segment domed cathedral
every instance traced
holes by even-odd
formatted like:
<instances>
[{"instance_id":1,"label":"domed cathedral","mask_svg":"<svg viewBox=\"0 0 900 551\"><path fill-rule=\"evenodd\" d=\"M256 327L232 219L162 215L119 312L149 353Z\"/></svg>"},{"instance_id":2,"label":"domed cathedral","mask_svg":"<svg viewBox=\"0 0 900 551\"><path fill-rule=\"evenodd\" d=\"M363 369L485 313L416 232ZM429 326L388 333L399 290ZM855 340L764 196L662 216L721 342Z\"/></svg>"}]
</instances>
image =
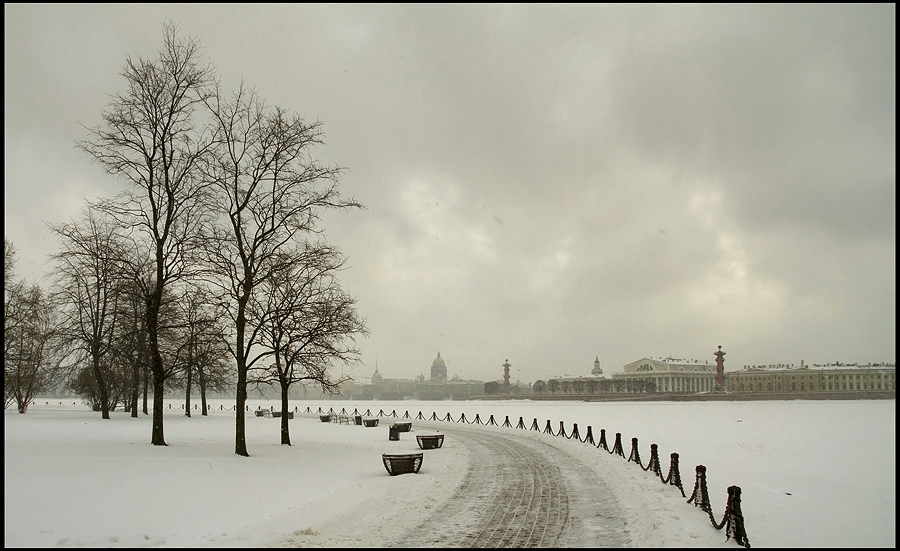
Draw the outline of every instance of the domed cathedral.
<instances>
[{"instance_id":1,"label":"domed cathedral","mask_svg":"<svg viewBox=\"0 0 900 551\"><path fill-rule=\"evenodd\" d=\"M433 362L431 368L431 373L430 382L447 382L447 369L445 361L441 357L439 351Z\"/></svg>"}]
</instances>

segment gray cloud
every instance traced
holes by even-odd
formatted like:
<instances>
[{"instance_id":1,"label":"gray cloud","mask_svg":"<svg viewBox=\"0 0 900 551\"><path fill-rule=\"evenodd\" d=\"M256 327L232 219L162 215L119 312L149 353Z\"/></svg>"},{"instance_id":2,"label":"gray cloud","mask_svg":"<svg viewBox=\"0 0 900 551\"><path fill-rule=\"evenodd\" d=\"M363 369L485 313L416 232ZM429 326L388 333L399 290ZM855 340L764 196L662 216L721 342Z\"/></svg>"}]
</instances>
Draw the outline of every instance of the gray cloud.
<instances>
[{"instance_id":1,"label":"gray cloud","mask_svg":"<svg viewBox=\"0 0 900 551\"><path fill-rule=\"evenodd\" d=\"M363 344L368 376L377 360L385 376L425 375L438 349L452 374L495 379L507 357L524 381L564 373L589 372L596 354L608 372L647 354L709 359L721 343L733 367L753 363L893 360L895 355L895 8L891 5L699 6L407 5L149 5L6 5L6 229L36 278L53 243L40 224L76 213L81 197L113 192L119 187L73 147L121 83L118 71L126 56L151 53L159 44L162 22L173 18L187 34L196 35L228 85L243 78L271 102L325 123L326 143L318 152L325 161L347 167L343 189L367 204L369 210L325 216L327 235L351 257L343 279L369 322L371 335Z\"/></svg>"}]
</instances>

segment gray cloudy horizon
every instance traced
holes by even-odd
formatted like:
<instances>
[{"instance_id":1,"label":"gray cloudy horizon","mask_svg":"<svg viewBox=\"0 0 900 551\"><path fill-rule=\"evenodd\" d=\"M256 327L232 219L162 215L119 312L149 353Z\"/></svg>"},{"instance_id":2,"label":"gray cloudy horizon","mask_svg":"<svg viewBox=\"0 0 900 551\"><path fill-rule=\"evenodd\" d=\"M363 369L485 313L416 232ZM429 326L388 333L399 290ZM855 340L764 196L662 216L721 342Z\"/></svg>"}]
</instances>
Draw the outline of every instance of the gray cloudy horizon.
<instances>
[{"instance_id":1,"label":"gray cloudy horizon","mask_svg":"<svg viewBox=\"0 0 900 551\"><path fill-rule=\"evenodd\" d=\"M6 4L5 10L5 234L18 249L18 274L38 280L57 245L45 225L77 216L85 198L114 194L123 187L75 147L115 92L124 90L120 70L127 56L149 56L161 45L163 22L175 21L183 34L196 37L228 87L243 79L269 102L324 124L325 144L316 151L323 161L346 167L341 190L365 204L368 210L328 214L323 222L328 238L350 257L342 282L367 320L370 336L360 341L364 363L353 375L368 378L376 366L385 377L426 376L439 350L452 377L498 380L506 358L523 383L560 374L589 374L596 356L607 374L645 356L713 360L718 344L726 351L726 371L757 364L895 361L896 304L895 83L895 5L322 5Z\"/></svg>"}]
</instances>

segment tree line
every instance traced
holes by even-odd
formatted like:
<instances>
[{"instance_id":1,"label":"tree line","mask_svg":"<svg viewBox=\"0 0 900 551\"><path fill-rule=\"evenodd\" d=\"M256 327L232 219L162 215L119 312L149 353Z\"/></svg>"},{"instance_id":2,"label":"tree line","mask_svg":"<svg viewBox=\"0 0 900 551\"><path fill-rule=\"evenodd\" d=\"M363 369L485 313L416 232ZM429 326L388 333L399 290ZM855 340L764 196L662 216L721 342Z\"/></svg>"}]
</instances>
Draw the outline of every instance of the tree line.
<instances>
[{"instance_id":1,"label":"tree line","mask_svg":"<svg viewBox=\"0 0 900 551\"><path fill-rule=\"evenodd\" d=\"M164 446L163 399L167 390L183 389L188 417L192 390L198 387L206 416L205 393L233 388L236 402L235 453L247 457L244 414L249 385L269 385L281 388L281 443L289 446L288 395L291 385L313 384L332 394L347 377L335 377L332 365L360 363L356 339L368 334L354 297L341 287L338 276L346 266L346 257L325 238L321 222L323 212L364 209L364 204L340 194L341 167L323 165L313 153L325 141L321 121L310 122L284 108L268 105L255 89L242 82L233 92L224 90L212 64L201 59L198 39L182 37L174 23L164 24L162 47L150 57L127 57L121 72L125 90L112 95L96 126L86 128L88 136L76 146L124 184L116 196L87 201L79 219L50 226L61 245L53 256L51 289L6 280L14 272L15 252L12 243L5 241L5 394L7 408L14 402L23 414L36 392L64 382L105 418L120 404L136 418L142 397L143 413L152 415L151 444Z\"/></svg>"}]
</instances>

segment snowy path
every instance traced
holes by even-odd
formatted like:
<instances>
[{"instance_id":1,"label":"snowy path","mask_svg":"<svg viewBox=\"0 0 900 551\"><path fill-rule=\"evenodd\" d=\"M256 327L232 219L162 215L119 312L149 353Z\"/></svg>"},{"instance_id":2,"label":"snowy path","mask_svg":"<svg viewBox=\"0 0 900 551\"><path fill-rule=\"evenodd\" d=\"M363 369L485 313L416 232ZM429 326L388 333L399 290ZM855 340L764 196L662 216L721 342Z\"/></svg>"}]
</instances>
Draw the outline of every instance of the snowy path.
<instances>
[{"instance_id":1,"label":"snowy path","mask_svg":"<svg viewBox=\"0 0 900 551\"><path fill-rule=\"evenodd\" d=\"M591 471L574 458L550 446L515 434L509 435L474 427L443 427L443 432L466 445L469 455L468 467L463 480L449 500L424 522L387 546L394 547L621 547L631 544L614 498L604 483Z\"/></svg>"}]
</instances>

